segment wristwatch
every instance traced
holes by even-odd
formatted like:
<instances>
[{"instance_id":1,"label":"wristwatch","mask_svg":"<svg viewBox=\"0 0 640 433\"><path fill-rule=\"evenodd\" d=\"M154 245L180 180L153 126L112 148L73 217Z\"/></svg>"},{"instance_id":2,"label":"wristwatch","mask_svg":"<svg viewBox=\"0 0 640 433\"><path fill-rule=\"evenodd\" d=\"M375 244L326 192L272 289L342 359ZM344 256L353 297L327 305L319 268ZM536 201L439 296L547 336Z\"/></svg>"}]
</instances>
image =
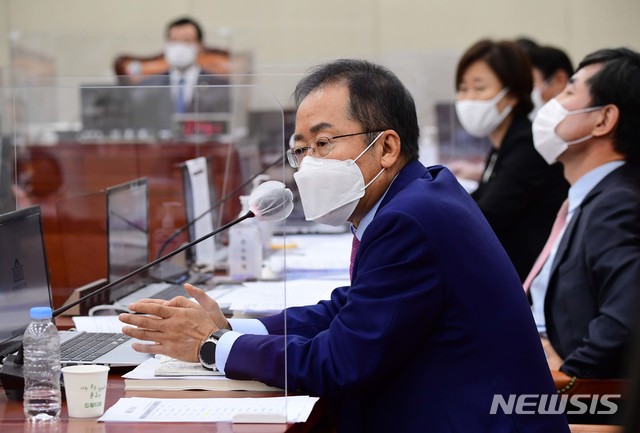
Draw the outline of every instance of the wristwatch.
<instances>
[{"instance_id":1,"label":"wristwatch","mask_svg":"<svg viewBox=\"0 0 640 433\"><path fill-rule=\"evenodd\" d=\"M202 344L199 351L199 360L202 366L209 369L216 369L216 359L215 355L217 343L224 333L228 332L228 329L220 329L215 332L206 340Z\"/></svg>"}]
</instances>

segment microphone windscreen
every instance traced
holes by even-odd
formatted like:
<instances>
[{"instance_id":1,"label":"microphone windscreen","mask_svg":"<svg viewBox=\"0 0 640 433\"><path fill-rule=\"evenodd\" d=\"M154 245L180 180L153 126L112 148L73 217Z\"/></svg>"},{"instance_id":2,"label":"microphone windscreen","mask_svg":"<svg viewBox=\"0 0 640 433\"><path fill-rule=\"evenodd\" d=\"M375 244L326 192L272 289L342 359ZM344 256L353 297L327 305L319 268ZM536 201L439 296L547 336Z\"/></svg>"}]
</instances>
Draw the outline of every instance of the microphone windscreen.
<instances>
[{"instance_id":1,"label":"microphone windscreen","mask_svg":"<svg viewBox=\"0 0 640 433\"><path fill-rule=\"evenodd\" d=\"M255 218L259 221L279 221L288 217L293 209L293 195L290 189L286 188L282 182L276 181L267 181L257 186L252 192L249 197L249 209L256 215Z\"/></svg>"}]
</instances>

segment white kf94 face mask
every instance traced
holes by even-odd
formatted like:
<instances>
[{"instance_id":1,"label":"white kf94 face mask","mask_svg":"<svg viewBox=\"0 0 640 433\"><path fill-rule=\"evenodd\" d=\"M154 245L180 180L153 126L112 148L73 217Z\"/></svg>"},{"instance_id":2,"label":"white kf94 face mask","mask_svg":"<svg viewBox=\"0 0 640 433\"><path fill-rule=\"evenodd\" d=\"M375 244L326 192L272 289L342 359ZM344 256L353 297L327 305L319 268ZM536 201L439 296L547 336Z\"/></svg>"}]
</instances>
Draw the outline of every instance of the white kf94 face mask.
<instances>
[{"instance_id":1,"label":"white kf94 face mask","mask_svg":"<svg viewBox=\"0 0 640 433\"><path fill-rule=\"evenodd\" d=\"M498 112L497 105L504 97L510 89L504 88L493 98L489 100L460 100L455 102L456 113L460 122L466 131L471 135L478 138L486 137L494 131L509 114L513 107L508 105L502 112Z\"/></svg>"},{"instance_id":2,"label":"white kf94 face mask","mask_svg":"<svg viewBox=\"0 0 640 433\"><path fill-rule=\"evenodd\" d=\"M382 174L384 168L365 186L364 177L356 162L377 140L384 131L377 135L373 141L353 160L341 160L311 157L307 156L303 159L299 170L293 175L299 190L301 200L306 220L334 226L338 226L344 224L354 211L359 201L364 195L366 188Z\"/></svg>"},{"instance_id":3,"label":"white kf94 face mask","mask_svg":"<svg viewBox=\"0 0 640 433\"><path fill-rule=\"evenodd\" d=\"M196 44L184 42L167 42L164 51L164 55L166 60L170 66L180 69L186 68L196 63L198 52L198 48Z\"/></svg>"},{"instance_id":4,"label":"white kf94 face mask","mask_svg":"<svg viewBox=\"0 0 640 433\"><path fill-rule=\"evenodd\" d=\"M567 116L599 110L603 108L601 106L569 111L562 106L554 97L539 110L533 122L532 130L533 134L534 147L545 160L550 165L556 162L558 157L567 150L570 145L580 143L590 139L593 136L590 134L578 139L570 141L566 141L558 135L555 131L557 127Z\"/></svg>"}]
</instances>

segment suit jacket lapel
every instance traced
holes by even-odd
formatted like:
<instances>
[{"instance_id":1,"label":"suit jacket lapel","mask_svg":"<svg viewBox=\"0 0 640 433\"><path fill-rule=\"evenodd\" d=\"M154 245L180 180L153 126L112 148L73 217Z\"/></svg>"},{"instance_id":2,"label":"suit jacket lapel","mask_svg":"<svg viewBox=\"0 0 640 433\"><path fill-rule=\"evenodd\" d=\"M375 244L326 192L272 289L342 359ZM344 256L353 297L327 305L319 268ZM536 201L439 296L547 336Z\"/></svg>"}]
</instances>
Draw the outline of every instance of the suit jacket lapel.
<instances>
[{"instance_id":1,"label":"suit jacket lapel","mask_svg":"<svg viewBox=\"0 0 640 433\"><path fill-rule=\"evenodd\" d=\"M620 170L616 169L603 179L590 191L576 210L569 223L563 235L557 250L552 267L550 277L550 281L554 278L557 268L568 248L572 243L572 239L574 235L575 228L585 207L588 206L589 202L606 188L609 182L616 179ZM549 284L549 288L553 285Z\"/></svg>"}]
</instances>

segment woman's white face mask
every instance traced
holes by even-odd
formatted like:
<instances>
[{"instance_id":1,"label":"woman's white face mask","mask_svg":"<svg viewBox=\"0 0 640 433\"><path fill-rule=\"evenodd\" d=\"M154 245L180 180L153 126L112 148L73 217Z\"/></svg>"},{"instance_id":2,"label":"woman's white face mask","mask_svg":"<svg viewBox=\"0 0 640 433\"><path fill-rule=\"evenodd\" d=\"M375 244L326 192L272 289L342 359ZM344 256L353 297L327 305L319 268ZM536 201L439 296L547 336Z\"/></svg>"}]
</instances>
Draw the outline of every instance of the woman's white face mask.
<instances>
[{"instance_id":1,"label":"woman's white face mask","mask_svg":"<svg viewBox=\"0 0 640 433\"><path fill-rule=\"evenodd\" d=\"M554 97L539 110L533 122L532 126L534 146L538 152L545 160L548 164L552 164L556 162L558 157L567 150L569 146L575 144L583 142L592 138L591 134L585 136L571 141L566 141L556 133L556 128L567 116L599 110L604 107L592 107L571 111L566 110Z\"/></svg>"},{"instance_id":2,"label":"woman's white face mask","mask_svg":"<svg viewBox=\"0 0 640 433\"><path fill-rule=\"evenodd\" d=\"M354 211L359 201L364 195L366 188L382 174L384 168L365 186L363 175L356 162L377 140L384 132L380 132L375 138L355 159L342 160L321 158L307 156L303 159L299 170L293 175L299 190L301 200L306 220L334 226L344 225Z\"/></svg>"},{"instance_id":3,"label":"woman's white face mask","mask_svg":"<svg viewBox=\"0 0 640 433\"><path fill-rule=\"evenodd\" d=\"M457 116L465 130L471 135L479 138L486 137L494 131L510 113L513 107L508 105L502 112L498 111L497 104L505 97L509 90L508 88L504 88L493 98L489 100L472 100L466 99L456 101L455 106Z\"/></svg>"}]
</instances>

